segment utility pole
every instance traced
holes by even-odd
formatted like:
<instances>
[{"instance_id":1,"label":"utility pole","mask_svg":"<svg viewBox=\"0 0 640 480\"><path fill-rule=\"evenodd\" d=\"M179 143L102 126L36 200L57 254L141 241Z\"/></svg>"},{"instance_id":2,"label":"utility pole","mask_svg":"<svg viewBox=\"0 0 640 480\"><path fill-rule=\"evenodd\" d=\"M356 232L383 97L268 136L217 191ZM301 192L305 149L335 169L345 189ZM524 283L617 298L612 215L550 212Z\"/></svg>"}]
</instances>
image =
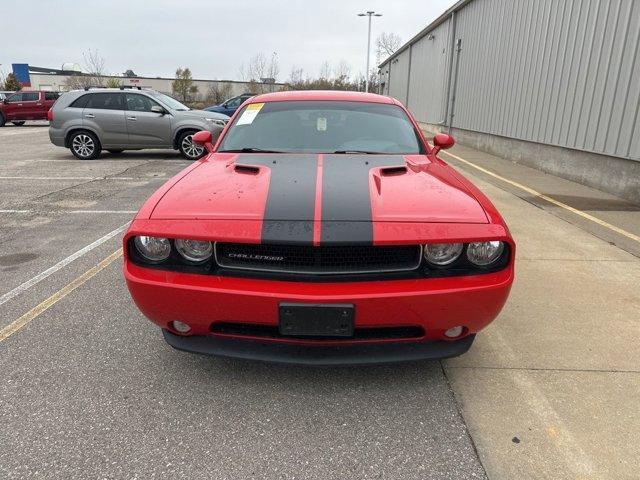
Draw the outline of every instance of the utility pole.
<instances>
[{"instance_id":1,"label":"utility pole","mask_svg":"<svg viewBox=\"0 0 640 480\"><path fill-rule=\"evenodd\" d=\"M372 16L379 17L383 15L374 11L368 11L365 13L360 13L357 15L361 17L368 16L368 30L367 45L366 62L365 85L365 92L369 92L369 80L370 58L370 50L371 30Z\"/></svg>"}]
</instances>

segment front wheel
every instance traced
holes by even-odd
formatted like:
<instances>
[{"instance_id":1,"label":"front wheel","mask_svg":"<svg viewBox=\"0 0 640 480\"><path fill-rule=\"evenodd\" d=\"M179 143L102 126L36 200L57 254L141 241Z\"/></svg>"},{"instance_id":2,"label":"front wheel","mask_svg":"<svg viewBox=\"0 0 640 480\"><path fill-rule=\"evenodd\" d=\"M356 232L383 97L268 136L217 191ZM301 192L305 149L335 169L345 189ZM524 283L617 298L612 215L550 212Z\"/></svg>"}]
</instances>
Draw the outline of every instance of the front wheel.
<instances>
[{"instance_id":1,"label":"front wheel","mask_svg":"<svg viewBox=\"0 0 640 480\"><path fill-rule=\"evenodd\" d=\"M76 158L83 160L89 160L97 158L101 151L101 146L99 141L93 133L85 131L81 131L73 134L72 135L69 142L71 151Z\"/></svg>"},{"instance_id":2,"label":"front wheel","mask_svg":"<svg viewBox=\"0 0 640 480\"><path fill-rule=\"evenodd\" d=\"M206 154L205 148L197 145L193 143L193 136L196 131L188 131L181 134L179 138L178 144L180 152L186 159L191 160L196 160L201 158Z\"/></svg>"},{"instance_id":3,"label":"front wheel","mask_svg":"<svg viewBox=\"0 0 640 480\"><path fill-rule=\"evenodd\" d=\"M25 124L25 121L12 121L13 125L17 126L21 126Z\"/></svg>"}]
</instances>

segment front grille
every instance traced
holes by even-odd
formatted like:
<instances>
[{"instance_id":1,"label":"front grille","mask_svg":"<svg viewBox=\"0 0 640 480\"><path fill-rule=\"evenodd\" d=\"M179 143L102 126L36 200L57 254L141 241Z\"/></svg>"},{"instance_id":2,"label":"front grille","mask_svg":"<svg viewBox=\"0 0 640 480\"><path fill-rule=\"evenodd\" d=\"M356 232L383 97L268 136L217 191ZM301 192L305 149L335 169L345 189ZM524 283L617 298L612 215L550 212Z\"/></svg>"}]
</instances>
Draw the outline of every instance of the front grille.
<instances>
[{"instance_id":1,"label":"front grille","mask_svg":"<svg viewBox=\"0 0 640 480\"><path fill-rule=\"evenodd\" d=\"M400 246L317 246L220 243L216 243L215 248L216 261L223 268L269 272L322 275L376 273L381 272L398 272L415 270L420 266L422 253L420 245Z\"/></svg>"},{"instance_id":2,"label":"front grille","mask_svg":"<svg viewBox=\"0 0 640 480\"><path fill-rule=\"evenodd\" d=\"M411 338L420 338L424 336L425 332L423 328L418 326L382 327L355 327L353 337L307 337L309 336L297 337L287 336L281 335L277 326L254 324L223 322L217 322L210 325L211 332L217 334L281 339L286 338L298 338L307 341L318 341L328 339L337 339L345 341L362 340L410 339Z\"/></svg>"}]
</instances>

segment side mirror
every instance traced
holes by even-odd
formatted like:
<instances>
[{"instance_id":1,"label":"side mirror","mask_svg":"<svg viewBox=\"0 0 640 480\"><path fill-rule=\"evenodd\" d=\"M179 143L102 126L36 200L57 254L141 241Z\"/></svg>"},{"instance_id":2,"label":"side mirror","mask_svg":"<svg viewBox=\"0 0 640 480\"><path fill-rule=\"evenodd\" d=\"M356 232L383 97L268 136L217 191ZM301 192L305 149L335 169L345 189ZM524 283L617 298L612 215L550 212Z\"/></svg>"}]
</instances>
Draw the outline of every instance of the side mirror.
<instances>
[{"instance_id":1,"label":"side mirror","mask_svg":"<svg viewBox=\"0 0 640 480\"><path fill-rule=\"evenodd\" d=\"M441 150L445 150L450 148L454 146L455 142L454 138L450 135L444 133L440 133L435 135L433 139L434 148L433 148L431 154L435 155Z\"/></svg>"},{"instance_id":2,"label":"side mirror","mask_svg":"<svg viewBox=\"0 0 640 480\"><path fill-rule=\"evenodd\" d=\"M212 137L212 133L208 131L203 131L198 132L193 135L192 139L193 143L199 146L204 146L209 153L213 151Z\"/></svg>"},{"instance_id":3,"label":"side mirror","mask_svg":"<svg viewBox=\"0 0 640 480\"><path fill-rule=\"evenodd\" d=\"M163 115L167 113L165 109L160 106L156 105L155 105L151 107L151 112L156 113Z\"/></svg>"}]
</instances>

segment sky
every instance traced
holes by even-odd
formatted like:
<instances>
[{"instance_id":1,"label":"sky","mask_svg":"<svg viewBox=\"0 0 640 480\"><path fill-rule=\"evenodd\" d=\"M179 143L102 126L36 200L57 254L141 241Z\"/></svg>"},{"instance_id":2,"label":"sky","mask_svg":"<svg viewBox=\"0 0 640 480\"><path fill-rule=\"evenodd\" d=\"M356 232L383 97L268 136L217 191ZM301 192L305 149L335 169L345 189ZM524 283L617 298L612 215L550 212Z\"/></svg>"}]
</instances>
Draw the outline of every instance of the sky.
<instances>
[{"instance_id":1,"label":"sky","mask_svg":"<svg viewBox=\"0 0 640 480\"><path fill-rule=\"evenodd\" d=\"M29 22L3 21L3 44L0 50L0 71L9 72L11 63L28 63L35 66L58 68L67 61L83 65L83 52L96 49L104 60L107 73L120 74L129 68L141 76L173 76L177 66L190 67L194 78L241 80L241 66L247 64L252 56L261 52L269 58L276 53L280 70L278 81L286 80L293 68L302 68L305 75L317 76L324 61L335 65L344 60L350 65L352 75L365 71L367 31L367 18L356 16L359 12L371 10L382 13L382 17L374 18L372 26L372 66L375 62L374 40L382 32L393 32L401 37L403 44L453 4L455 0L323 0L316 2L304 0L148 0L31 0L20 5L21 18Z\"/></svg>"}]
</instances>

